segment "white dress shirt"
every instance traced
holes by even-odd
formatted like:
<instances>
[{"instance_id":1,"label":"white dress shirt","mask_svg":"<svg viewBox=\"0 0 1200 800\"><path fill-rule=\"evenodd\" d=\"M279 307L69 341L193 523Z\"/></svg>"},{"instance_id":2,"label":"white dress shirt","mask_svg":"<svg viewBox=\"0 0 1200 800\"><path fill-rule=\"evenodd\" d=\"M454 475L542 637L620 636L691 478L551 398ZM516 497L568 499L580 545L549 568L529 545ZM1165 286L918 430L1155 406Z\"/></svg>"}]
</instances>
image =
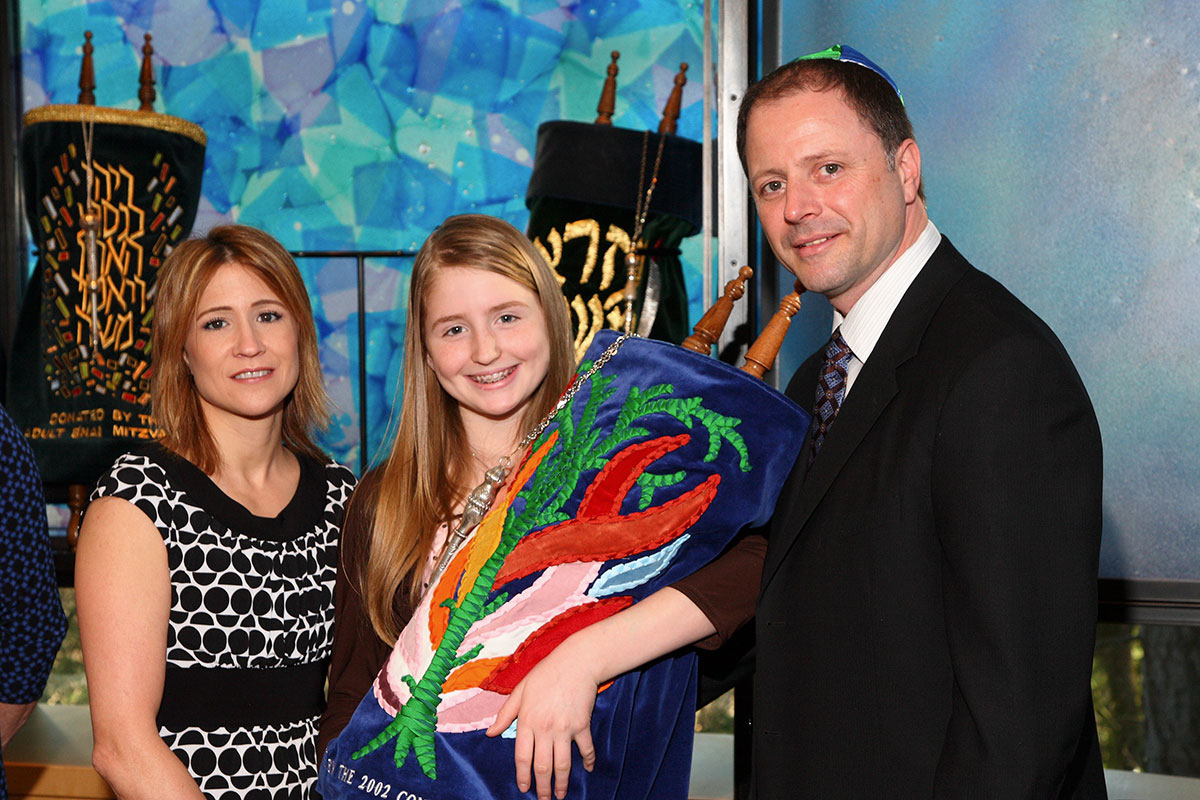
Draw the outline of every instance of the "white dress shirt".
<instances>
[{"instance_id":1,"label":"white dress shirt","mask_svg":"<svg viewBox=\"0 0 1200 800\"><path fill-rule=\"evenodd\" d=\"M845 316L834 309L833 330L840 326L842 335L853 354L847 366L846 397L849 393L858 374L869 357L896 308L911 284L937 248L942 237L931 220L909 248L899 255L893 263L858 300Z\"/></svg>"}]
</instances>

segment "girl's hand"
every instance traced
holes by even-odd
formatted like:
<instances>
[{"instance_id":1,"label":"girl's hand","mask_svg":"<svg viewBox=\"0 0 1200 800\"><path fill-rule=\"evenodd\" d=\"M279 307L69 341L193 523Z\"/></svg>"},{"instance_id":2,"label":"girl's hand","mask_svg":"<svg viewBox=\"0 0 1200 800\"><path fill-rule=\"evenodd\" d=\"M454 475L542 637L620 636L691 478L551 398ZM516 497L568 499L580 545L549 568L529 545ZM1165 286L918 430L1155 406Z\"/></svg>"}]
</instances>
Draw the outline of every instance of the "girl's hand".
<instances>
[{"instance_id":1,"label":"girl's hand","mask_svg":"<svg viewBox=\"0 0 1200 800\"><path fill-rule=\"evenodd\" d=\"M517 785L524 792L529 790L531 766L539 800L549 800L553 783L554 796L562 800L566 795L571 765L571 743L578 745L585 770L591 772L596 762L590 727L598 686L650 661L715 633L715 626L685 594L668 586L610 617L583 628L565 639L527 674L501 708L493 725L485 733L496 737L518 719L515 753Z\"/></svg>"},{"instance_id":2,"label":"girl's hand","mask_svg":"<svg viewBox=\"0 0 1200 800\"><path fill-rule=\"evenodd\" d=\"M529 791L531 766L539 800L550 800L552 783L554 796L560 800L566 796L571 766L572 741L578 746L585 771L592 771L595 761L595 751L589 726L599 683L587 668L586 654L571 647L572 642L569 638L537 664L518 685L499 711L496 721L485 733L494 737L506 731L514 720L518 720L515 750L516 783L522 792Z\"/></svg>"}]
</instances>

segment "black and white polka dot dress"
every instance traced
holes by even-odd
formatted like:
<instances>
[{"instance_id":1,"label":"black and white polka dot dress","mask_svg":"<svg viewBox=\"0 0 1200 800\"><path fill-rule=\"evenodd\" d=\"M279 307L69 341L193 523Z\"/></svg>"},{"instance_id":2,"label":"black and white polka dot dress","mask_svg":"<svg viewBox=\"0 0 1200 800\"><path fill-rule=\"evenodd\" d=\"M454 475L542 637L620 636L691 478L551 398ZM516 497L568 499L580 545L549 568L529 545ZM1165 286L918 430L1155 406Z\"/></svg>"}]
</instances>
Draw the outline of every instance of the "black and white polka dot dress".
<instances>
[{"instance_id":1,"label":"black and white polka dot dress","mask_svg":"<svg viewBox=\"0 0 1200 800\"><path fill-rule=\"evenodd\" d=\"M345 467L301 458L301 477L294 498L276 518L257 517L221 491L199 468L158 446L120 457L98 484L92 497L115 496L132 502L153 521L166 543L172 591L167 641L167 667L158 721L161 737L192 773L205 796L222 800L241 798L309 798L316 776L315 738L318 718L324 703L324 681L330 649L338 537L346 503L356 479Z\"/></svg>"}]
</instances>

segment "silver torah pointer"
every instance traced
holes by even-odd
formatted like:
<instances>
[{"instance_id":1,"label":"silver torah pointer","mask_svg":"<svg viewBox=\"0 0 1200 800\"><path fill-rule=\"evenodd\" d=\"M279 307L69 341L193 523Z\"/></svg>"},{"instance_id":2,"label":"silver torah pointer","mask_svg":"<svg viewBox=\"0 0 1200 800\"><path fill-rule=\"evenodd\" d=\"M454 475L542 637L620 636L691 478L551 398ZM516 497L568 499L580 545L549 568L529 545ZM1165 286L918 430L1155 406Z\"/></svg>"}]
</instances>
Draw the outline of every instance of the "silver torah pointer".
<instances>
[{"instance_id":1,"label":"silver torah pointer","mask_svg":"<svg viewBox=\"0 0 1200 800\"><path fill-rule=\"evenodd\" d=\"M481 522L494 502L497 490L504 482L509 472L509 460L506 456L501 462L487 471L482 482L471 491L466 498L464 510L458 525L449 538L430 577L429 586L435 585L450 562L462 547L466 540Z\"/></svg>"}]
</instances>

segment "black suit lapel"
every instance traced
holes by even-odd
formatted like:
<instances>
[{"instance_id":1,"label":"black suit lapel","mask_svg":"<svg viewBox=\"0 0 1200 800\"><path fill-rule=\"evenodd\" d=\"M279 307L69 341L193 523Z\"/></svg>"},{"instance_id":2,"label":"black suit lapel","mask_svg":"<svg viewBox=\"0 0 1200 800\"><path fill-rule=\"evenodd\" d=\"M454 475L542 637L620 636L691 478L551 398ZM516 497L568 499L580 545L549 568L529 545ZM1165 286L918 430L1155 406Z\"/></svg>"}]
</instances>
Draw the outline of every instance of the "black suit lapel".
<instances>
[{"instance_id":1,"label":"black suit lapel","mask_svg":"<svg viewBox=\"0 0 1200 800\"><path fill-rule=\"evenodd\" d=\"M820 454L806 473L807 450L802 454L785 485L771 525L771 536L763 572L763 588L768 584L801 534L810 517L840 472L897 392L897 368L917 354L929 321L951 288L970 267L944 236L941 243L903 297L884 330L872 354L858 376L822 446ZM807 388L795 385L794 395L808 395L807 409L811 409L816 380L816 369L810 376L798 372L798 377L808 383Z\"/></svg>"}]
</instances>

